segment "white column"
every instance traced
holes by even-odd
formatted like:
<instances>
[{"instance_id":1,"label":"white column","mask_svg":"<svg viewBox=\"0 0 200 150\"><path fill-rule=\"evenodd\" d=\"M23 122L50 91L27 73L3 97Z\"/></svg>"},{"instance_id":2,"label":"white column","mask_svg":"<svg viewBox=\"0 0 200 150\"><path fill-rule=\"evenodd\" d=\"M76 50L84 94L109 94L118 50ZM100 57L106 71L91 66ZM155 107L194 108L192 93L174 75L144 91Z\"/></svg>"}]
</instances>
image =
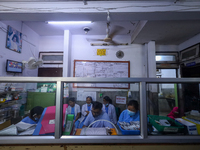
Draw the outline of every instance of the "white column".
<instances>
[{"instance_id":1,"label":"white column","mask_svg":"<svg viewBox=\"0 0 200 150\"><path fill-rule=\"evenodd\" d=\"M149 41L151 42L147 43L147 47L148 59L148 68L147 66L148 70L148 77L151 78L155 78L156 76L156 65L155 54L156 56L155 51L156 53L155 46L155 41Z\"/></svg>"},{"instance_id":2,"label":"white column","mask_svg":"<svg viewBox=\"0 0 200 150\"><path fill-rule=\"evenodd\" d=\"M155 54L156 56L155 51L156 53L155 46L155 41L151 41L147 43L147 50L148 58L147 56L148 61L147 59L148 64L146 65L148 65L147 68L147 72L148 74L146 75L150 78L156 78L156 63ZM155 84L149 84L149 90L152 92L157 92L157 85Z\"/></svg>"},{"instance_id":3,"label":"white column","mask_svg":"<svg viewBox=\"0 0 200 150\"><path fill-rule=\"evenodd\" d=\"M69 30L65 30L64 33L64 42L63 57L63 77L70 77L71 65L71 34Z\"/></svg>"}]
</instances>

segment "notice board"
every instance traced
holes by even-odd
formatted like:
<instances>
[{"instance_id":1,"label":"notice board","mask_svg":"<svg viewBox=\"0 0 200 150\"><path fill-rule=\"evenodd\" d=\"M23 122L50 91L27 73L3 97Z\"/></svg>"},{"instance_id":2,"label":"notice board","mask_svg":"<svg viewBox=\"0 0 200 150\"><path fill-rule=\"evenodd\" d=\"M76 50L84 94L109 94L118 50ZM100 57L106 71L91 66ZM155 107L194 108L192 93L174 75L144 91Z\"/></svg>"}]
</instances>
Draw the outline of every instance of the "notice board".
<instances>
[{"instance_id":1,"label":"notice board","mask_svg":"<svg viewBox=\"0 0 200 150\"><path fill-rule=\"evenodd\" d=\"M104 61L86 60L74 60L74 69L73 76L76 77L81 77L100 78L129 78L130 76L130 61ZM129 84L127 83L76 83L75 82L74 87L81 88L104 88L129 89Z\"/></svg>"}]
</instances>

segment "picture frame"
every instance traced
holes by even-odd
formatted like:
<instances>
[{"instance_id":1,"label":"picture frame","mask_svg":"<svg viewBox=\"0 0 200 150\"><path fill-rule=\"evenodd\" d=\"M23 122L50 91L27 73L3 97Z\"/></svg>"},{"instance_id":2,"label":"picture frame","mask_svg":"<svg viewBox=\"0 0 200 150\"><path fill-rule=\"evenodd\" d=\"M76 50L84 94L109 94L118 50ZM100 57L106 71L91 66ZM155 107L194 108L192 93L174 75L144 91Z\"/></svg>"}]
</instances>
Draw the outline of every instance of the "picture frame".
<instances>
[{"instance_id":1,"label":"picture frame","mask_svg":"<svg viewBox=\"0 0 200 150\"><path fill-rule=\"evenodd\" d=\"M7 32L6 47L7 48L11 50L16 52L21 53L22 49L22 33L18 31L14 28L8 25Z\"/></svg>"},{"instance_id":2,"label":"picture frame","mask_svg":"<svg viewBox=\"0 0 200 150\"><path fill-rule=\"evenodd\" d=\"M39 52L39 58L43 60L43 64L63 64L63 52Z\"/></svg>"}]
</instances>

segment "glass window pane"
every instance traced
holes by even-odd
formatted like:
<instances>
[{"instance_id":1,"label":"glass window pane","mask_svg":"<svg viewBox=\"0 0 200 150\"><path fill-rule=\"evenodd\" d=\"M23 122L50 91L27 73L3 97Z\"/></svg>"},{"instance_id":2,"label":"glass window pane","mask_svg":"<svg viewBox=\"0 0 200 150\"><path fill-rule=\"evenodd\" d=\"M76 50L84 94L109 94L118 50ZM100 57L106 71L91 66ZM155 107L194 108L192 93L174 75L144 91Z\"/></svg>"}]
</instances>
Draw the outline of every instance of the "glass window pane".
<instances>
[{"instance_id":1,"label":"glass window pane","mask_svg":"<svg viewBox=\"0 0 200 150\"><path fill-rule=\"evenodd\" d=\"M0 97L1 101L0 106L0 136L15 135L19 136L24 135L54 135L55 127L55 110L56 84L52 83L0 83ZM50 118L48 117L50 113ZM46 122L48 118L48 123Z\"/></svg>"},{"instance_id":2,"label":"glass window pane","mask_svg":"<svg viewBox=\"0 0 200 150\"><path fill-rule=\"evenodd\" d=\"M200 124L200 115L199 110L200 112L199 87L199 83L176 84L175 83L167 84L160 83L158 84L146 84L149 88L147 94L147 98L148 126L148 135L169 135L171 136L178 135L184 136L185 135L198 135L199 131L198 132L198 127Z\"/></svg>"},{"instance_id":3,"label":"glass window pane","mask_svg":"<svg viewBox=\"0 0 200 150\"><path fill-rule=\"evenodd\" d=\"M173 55L156 55L156 61L176 61L176 57Z\"/></svg>"},{"instance_id":4,"label":"glass window pane","mask_svg":"<svg viewBox=\"0 0 200 150\"><path fill-rule=\"evenodd\" d=\"M45 61L63 61L63 55L42 55L42 60Z\"/></svg>"},{"instance_id":5,"label":"glass window pane","mask_svg":"<svg viewBox=\"0 0 200 150\"><path fill-rule=\"evenodd\" d=\"M64 118L63 127L63 135L84 135L93 135L97 136L102 135L140 135L140 124L139 105L140 101L139 92L139 83L129 84L124 84L118 83L114 84L110 83L82 83L81 86L86 88L76 88L77 84L69 83L64 83L64 90L63 107L65 110L63 114ZM128 88L126 87L119 85L128 85ZM112 89L109 87L113 85ZM134 99L136 101L130 101ZM109 127L109 129L104 127Z\"/></svg>"}]
</instances>

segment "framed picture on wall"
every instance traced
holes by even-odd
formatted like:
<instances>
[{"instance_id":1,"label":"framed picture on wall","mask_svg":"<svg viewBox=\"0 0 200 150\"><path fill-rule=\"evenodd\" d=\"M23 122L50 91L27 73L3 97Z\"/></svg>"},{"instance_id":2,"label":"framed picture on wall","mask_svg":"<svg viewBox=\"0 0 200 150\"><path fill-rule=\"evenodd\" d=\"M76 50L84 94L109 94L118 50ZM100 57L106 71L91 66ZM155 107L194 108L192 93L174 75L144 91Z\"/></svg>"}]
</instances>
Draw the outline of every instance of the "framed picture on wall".
<instances>
[{"instance_id":1,"label":"framed picture on wall","mask_svg":"<svg viewBox=\"0 0 200 150\"><path fill-rule=\"evenodd\" d=\"M6 48L7 48L16 52L21 53L22 47L22 33L13 28L14 27L8 26L7 35L6 44Z\"/></svg>"}]
</instances>

